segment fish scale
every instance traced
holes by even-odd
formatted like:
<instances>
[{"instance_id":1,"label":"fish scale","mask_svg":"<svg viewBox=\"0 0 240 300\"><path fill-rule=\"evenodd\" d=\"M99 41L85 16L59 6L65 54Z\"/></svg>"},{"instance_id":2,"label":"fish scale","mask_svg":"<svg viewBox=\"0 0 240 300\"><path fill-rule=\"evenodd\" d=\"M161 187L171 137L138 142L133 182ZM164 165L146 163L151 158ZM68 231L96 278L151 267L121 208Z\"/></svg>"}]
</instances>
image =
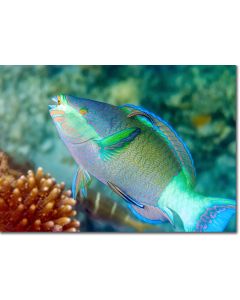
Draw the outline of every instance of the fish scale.
<instances>
[{"instance_id":1,"label":"fish scale","mask_svg":"<svg viewBox=\"0 0 240 300\"><path fill-rule=\"evenodd\" d=\"M152 204L159 198L162 191L170 180L180 169L179 164L177 164L176 159L172 153L170 152L167 158L168 164L162 163L161 165L156 158L158 156L160 161L164 159L159 151L159 146L157 143L160 141L156 138L156 134L153 130L151 133L147 132L136 138L135 143L130 145L126 151L119 155L117 159L114 159L107 162L110 170L116 170L108 177L110 181L114 181L119 187L125 186L130 196L134 195L140 202ZM149 148L147 144L143 142L146 138L150 140L156 140L156 144L149 152ZM167 147L162 140L163 149ZM169 169L168 167L171 162L173 167ZM142 157L148 158L143 161ZM158 189L155 188L157 183ZM135 152L137 148L139 152ZM130 177L132 181L128 181Z\"/></svg>"}]
</instances>

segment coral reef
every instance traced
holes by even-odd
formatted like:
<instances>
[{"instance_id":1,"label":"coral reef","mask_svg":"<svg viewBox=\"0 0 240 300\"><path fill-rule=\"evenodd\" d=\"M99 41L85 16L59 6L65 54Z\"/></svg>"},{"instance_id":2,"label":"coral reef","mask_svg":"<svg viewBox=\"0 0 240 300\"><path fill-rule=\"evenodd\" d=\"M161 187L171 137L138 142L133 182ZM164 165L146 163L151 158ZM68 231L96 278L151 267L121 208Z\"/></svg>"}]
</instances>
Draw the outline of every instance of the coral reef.
<instances>
[{"instance_id":1,"label":"coral reef","mask_svg":"<svg viewBox=\"0 0 240 300\"><path fill-rule=\"evenodd\" d=\"M18 169L16 169L10 168L10 162L9 164L10 157L7 156L4 152L0 151L0 178L4 176L6 177L4 178L8 178L12 180L17 177L20 177L21 173Z\"/></svg>"},{"instance_id":2,"label":"coral reef","mask_svg":"<svg viewBox=\"0 0 240 300\"><path fill-rule=\"evenodd\" d=\"M70 197L71 193L72 192L64 190L64 183L56 184L55 180L48 174L44 174L42 168L38 168L36 172L29 170L26 176L22 175L19 177L20 173L9 168L8 169L7 158L2 152L0 155L0 211L0 231L5 232L75 232L79 230L80 222L73 218L78 213L73 209L77 202Z\"/></svg>"}]
</instances>

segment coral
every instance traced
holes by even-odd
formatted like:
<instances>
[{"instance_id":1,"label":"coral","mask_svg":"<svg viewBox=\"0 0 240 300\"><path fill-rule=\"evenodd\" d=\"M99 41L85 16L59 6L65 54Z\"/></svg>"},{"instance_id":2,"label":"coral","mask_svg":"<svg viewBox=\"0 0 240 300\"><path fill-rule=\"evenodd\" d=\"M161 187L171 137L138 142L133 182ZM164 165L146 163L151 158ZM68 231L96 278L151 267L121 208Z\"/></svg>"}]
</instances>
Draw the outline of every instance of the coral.
<instances>
[{"instance_id":1,"label":"coral","mask_svg":"<svg viewBox=\"0 0 240 300\"><path fill-rule=\"evenodd\" d=\"M12 173L12 170L7 168L6 157L2 156L0 167L1 165L0 182L0 231L5 232L75 232L79 230L80 222L73 218L78 213L73 209L77 202L70 197L71 193L72 192L64 190L64 183L56 184L55 180L48 174L44 174L42 168L38 168L36 172L29 170L26 176L22 175L19 178L17 173Z\"/></svg>"},{"instance_id":2,"label":"coral","mask_svg":"<svg viewBox=\"0 0 240 300\"><path fill-rule=\"evenodd\" d=\"M27 162L26 162L23 164L16 163L14 159L2 151L0 149L0 177L3 175L15 178L20 176L21 175L26 172L33 167L31 163Z\"/></svg>"}]
</instances>

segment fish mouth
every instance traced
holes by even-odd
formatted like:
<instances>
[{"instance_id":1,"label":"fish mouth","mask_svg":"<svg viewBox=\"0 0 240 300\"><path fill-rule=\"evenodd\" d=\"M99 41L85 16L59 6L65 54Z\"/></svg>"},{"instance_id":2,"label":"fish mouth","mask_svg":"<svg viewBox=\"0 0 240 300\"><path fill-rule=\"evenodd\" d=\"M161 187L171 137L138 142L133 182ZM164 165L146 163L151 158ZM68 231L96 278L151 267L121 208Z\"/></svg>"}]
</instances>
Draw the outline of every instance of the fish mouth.
<instances>
[{"instance_id":1,"label":"fish mouth","mask_svg":"<svg viewBox=\"0 0 240 300\"><path fill-rule=\"evenodd\" d=\"M48 105L48 107L49 111L56 108L56 105Z\"/></svg>"},{"instance_id":2,"label":"fish mouth","mask_svg":"<svg viewBox=\"0 0 240 300\"><path fill-rule=\"evenodd\" d=\"M50 111L56 108L58 104L58 101L57 96L55 96L51 98L52 101L56 103L57 104L52 105L54 104L51 105L48 105L48 107L49 111Z\"/></svg>"},{"instance_id":3,"label":"fish mouth","mask_svg":"<svg viewBox=\"0 0 240 300\"><path fill-rule=\"evenodd\" d=\"M58 100L57 96L53 96L51 99L53 102L58 103Z\"/></svg>"}]
</instances>

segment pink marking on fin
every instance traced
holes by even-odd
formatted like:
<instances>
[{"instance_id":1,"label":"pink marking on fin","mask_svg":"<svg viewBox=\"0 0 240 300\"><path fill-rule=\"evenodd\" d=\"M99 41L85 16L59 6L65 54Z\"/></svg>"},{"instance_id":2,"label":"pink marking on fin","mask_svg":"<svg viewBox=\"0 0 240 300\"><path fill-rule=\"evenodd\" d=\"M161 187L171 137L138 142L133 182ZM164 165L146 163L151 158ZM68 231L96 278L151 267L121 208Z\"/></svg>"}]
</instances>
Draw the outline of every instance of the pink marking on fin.
<instances>
[{"instance_id":1,"label":"pink marking on fin","mask_svg":"<svg viewBox=\"0 0 240 300\"><path fill-rule=\"evenodd\" d=\"M59 116L60 117L56 117L55 116L54 121L59 122L63 122L64 120L64 118Z\"/></svg>"},{"instance_id":2,"label":"pink marking on fin","mask_svg":"<svg viewBox=\"0 0 240 300\"><path fill-rule=\"evenodd\" d=\"M172 223L172 222L165 212L163 212L160 208L153 206L144 204L144 208L143 209L135 206L132 206L132 210L133 208L138 214L147 219L154 221L168 222Z\"/></svg>"},{"instance_id":3,"label":"pink marking on fin","mask_svg":"<svg viewBox=\"0 0 240 300\"><path fill-rule=\"evenodd\" d=\"M60 110L53 110L49 112L51 113L49 114L54 115L64 115L64 111Z\"/></svg>"}]
</instances>

